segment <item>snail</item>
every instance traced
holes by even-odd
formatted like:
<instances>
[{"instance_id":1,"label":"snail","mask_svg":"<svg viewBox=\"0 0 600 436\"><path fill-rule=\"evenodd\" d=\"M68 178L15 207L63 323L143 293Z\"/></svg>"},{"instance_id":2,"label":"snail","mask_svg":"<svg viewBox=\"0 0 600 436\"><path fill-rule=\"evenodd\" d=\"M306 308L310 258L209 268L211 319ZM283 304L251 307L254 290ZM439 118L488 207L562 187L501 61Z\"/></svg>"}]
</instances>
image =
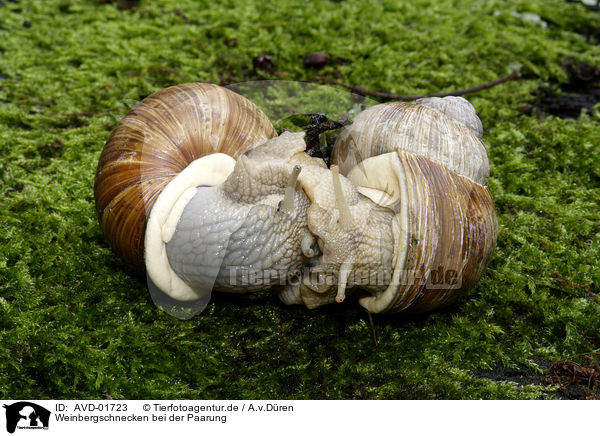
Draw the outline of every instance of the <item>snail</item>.
<instances>
[{"instance_id":1,"label":"snail","mask_svg":"<svg viewBox=\"0 0 600 436\"><path fill-rule=\"evenodd\" d=\"M111 134L100 156L94 188L99 221L106 237L125 262L147 275L151 283L172 299L183 302L209 299L211 291L240 292L273 289L285 304L303 304L310 308L343 301L349 293L356 292L359 303L371 313L432 310L448 304L478 281L495 247L497 224L493 202L486 186L489 168L481 124L472 106L463 98L424 99L411 103L385 103L366 109L342 130L333 148L331 169L321 159L307 155L303 132L285 132L278 136L266 115L248 99L218 85L191 83L169 87L149 96L127 114Z\"/></svg>"}]
</instances>

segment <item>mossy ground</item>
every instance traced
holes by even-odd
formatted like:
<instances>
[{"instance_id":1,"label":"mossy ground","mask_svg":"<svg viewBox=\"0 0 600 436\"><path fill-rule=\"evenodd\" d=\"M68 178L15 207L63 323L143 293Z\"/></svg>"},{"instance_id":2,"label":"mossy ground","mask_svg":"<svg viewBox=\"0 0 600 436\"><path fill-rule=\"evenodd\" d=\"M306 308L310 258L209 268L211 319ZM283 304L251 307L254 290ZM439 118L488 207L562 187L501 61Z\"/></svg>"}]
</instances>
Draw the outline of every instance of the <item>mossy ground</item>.
<instances>
[{"instance_id":1,"label":"mossy ground","mask_svg":"<svg viewBox=\"0 0 600 436\"><path fill-rule=\"evenodd\" d=\"M518 113L517 106L532 101L531 90L566 78L561 63L570 56L600 66L600 48L577 33L578 28L600 28L600 14L563 0L429 0L365 2L245 1L207 2L143 1L135 12L93 0L4 1L0 4L0 398L301 398L544 398L552 395L553 388L481 377L488 370L499 367L526 368L542 375L540 362L600 349L600 307L579 288L562 287L552 275L555 270L571 282L586 285L598 296L600 277L600 121L597 110L573 120ZM269 292L248 296L216 296L203 314L185 322L168 316L153 305L143 280L136 279L113 254L101 233L94 210L93 183L97 160L108 134L132 103L162 87L181 82L266 79L306 80L317 74L332 75L337 67L342 81L371 89L407 93L425 93L464 88L500 77L519 67L524 78L469 96L483 121L491 165L490 188L496 203L500 227L497 250L483 278L470 294L443 311L417 317L375 317L379 346L374 345L366 316L352 301L318 310L284 306ZM318 72L303 70L301 55L318 50L354 61ZM276 61L276 77L251 71L252 58L264 52ZM536 13L549 24L543 28L512 13Z\"/></svg>"}]
</instances>

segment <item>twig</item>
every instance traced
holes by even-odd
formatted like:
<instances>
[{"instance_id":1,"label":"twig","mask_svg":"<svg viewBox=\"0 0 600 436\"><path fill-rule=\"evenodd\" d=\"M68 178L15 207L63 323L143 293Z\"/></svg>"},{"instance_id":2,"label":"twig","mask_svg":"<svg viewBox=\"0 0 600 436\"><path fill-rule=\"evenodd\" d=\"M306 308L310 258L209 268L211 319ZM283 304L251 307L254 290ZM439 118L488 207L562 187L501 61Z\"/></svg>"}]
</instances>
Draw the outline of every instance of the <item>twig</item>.
<instances>
[{"instance_id":1,"label":"twig","mask_svg":"<svg viewBox=\"0 0 600 436\"><path fill-rule=\"evenodd\" d=\"M378 346L378 342L375 328L373 320L371 313L367 310L366 312L367 312L368 317L372 333L373 340L376 347Z\"/></svg>"},{"instance_id":2,"label":"twig","mask_svg":"<svg viewBox=\"0 0 600 436\"><path fill-rule=\"evenodd\" d=\"M592 352L587 352L568 356L560 360L567 360L572 359L578 357L584 356L589 357L589 355L594 354L600 355L600 352L596 351L590 351Z\"/></svg>"},{"instance_id":3,"label":"twig","mask_svg":"<svg viewBox=\"0 0 600 436\"><path fill-rule=\"evenodd\" d=\"M589 285L583 285L570 282L563 279L561 275L558 271L553 271L552 274L556 279L557 283L562 286L569 287L573 289L583 289L586 294L589 298L595 302L600 305L600 302L596 296L592 293Z\"/></svg>"},{"instance_id":4,"label":"twig","mask_svg":"<svg viewBox=\"0 0 600 436\"><path fill-rule=\"evenodd\" d=\"M315 77L313 81L326 84L336 85L350 90L354 93L364 96L375 97L385 99L411 100L430 97L435 97L458 96L473 93L496 86L505 82L518 79L522 76L518 71L513 71L512 73L498 79L473 87L455 91L417 95L407 95L376 91L367 90L363 86L357 85L350 85L346 84L320 76Z\"/></svg>"},{"instance_id":5,"label":"twig","mask_svg":"<svg viewBox=\"0 0 600 436\"><path fill-rule=\"evenodd\" d=\"M329 165L332 149L324 139L324 146L320 142L320 135L330 130L333 130L341 128L352 123L350 119L329 120L326 115L319 113L315 114L311 114L310 120L308 125L301 127L306 132L305 139L306 145L306 150L309 155L315 157L320 157L324 159L325 163Z\"/></svg>"},{"instance_id":6,"label":"twig","mask_svg":"<svg viewBox=\"0 0 600 436\"><path fill-rule=\"evenodd\" d=\"M567 387L572 386L578 386L585 392L585 399L598 399L597 393L598 383L600 380L600 367L597 361L586 355L587 366L581 365L566 358L552 362L545 375L542 379L543 384L550 384L559 385L560 389L567 398L573 399Z\"/></svg>"}]
</instances>

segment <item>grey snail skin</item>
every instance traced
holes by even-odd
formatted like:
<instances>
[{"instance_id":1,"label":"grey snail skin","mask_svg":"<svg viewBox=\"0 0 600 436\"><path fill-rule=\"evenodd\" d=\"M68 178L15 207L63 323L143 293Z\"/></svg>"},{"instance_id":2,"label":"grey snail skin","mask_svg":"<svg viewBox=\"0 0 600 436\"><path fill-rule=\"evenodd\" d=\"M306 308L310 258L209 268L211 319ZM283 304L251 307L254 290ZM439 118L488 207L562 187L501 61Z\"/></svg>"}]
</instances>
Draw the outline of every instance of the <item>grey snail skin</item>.
<instances>
[{"instance_id":1,"label":"grey snail skin","mask_svg":"<svg viewBox=\"0 0 600 436\"><path fill-rule=\"evenodd\" d=\"M192 83L165 88L148 97L127 114L111 134L101 154L95 180L96 207L102 230L117 253L139 272L145 272L157 288L171 298L182 302L203 299L213 291L242 293L271 288L285 304L302 304L310 308L341 301L354 292L360 304L372 313L433 310L448 304L476 283L495 249L497 222L493 202L486 185L489 174L487 152L481 139L483 127L472 106L461 97L431 98L408 103L381 103L362 112L337 137L329 169L323 160L307 155L304 133L285 132L278 136L266 115L249 100L225 88L210 84Z\"/></svg>"}]
</instances>

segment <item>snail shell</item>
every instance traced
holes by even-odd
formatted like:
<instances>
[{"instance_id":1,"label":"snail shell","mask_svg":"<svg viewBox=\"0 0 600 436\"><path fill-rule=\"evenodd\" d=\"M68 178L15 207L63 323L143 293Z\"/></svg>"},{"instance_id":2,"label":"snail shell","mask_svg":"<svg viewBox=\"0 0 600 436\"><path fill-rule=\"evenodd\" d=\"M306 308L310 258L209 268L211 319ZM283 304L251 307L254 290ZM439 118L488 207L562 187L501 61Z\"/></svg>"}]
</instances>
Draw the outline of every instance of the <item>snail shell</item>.
<instances>
[{"instance_id":1,"label":"snail shell","mask_svg":"<svg viewBox=\"0 0 600 436\"><path fill-rule=\"evenodd\" d=\"M227 89L211 84L189 83L163 89L149 96L128 113L112 132L101 154L97 170L94 188L97 214L104 233L117 253L128 263L140 272L144 271L144 241L148 217L159 195L175 177L193 162L204 156L215 153L222 153L235 158L276 135L268 118L258 107L245 98Z\"/></svg>"},{"instance_id":2,"label":"snail shell","mask_svg":"<svg viewBox=\"0 0 600 436\"><path fill-rule=\"evenodd\" d=\"M332 162L339 164L341 174L346 174L364 159L400 149L421 155L480 184L486 185L489 175L489 163L485 146L481 140L482 127L473 107L465 99L457 97L419 99L413 103L395 102L376 105L358 114L350 125L342 131L336 143L332 156Z\"/></svg>"},{"instance_id":3,"label":"snail shell","mask_svg":"<svg viewBox=\"0 0 600 436\"><path fill-rule=\"evenodd\" d=\"M345 299L345 288L360 287L359 302L371 312L426 311L446 305L476 282L492 254L498 230L492 199L486 185L489 173L488 155L481 140L482 126L471 105L462 98L423 99L413 103L392 103L375 106L358 115L337 141L331 161L338 166L328 170L323 161L306 156L303 134L286 133L274 139L276 133L265 114L246 98L215 85L190 83L161 90L142 101L114 129L100 157L95 184L96 208L103 231L121 258L141 271L146 269L153 285L180 302L209 298L213 282L218 290L243 293L251 288L222 274L229 267L246 267L282 271L310 265L313 271L338 279L337 291L327 280L323 286L306 275L300 282L281 288L279 295L288 304L305 303L309 308ZM385 268L393 271L388 283L364 285L350 275L357 270L376 271ZM255 286L272 286L273 281L265 281Z\"/></svg>"},{"instance_id":4,"label":"snail shell","mask_svg":"<svg viewBox=\"0 0 600 436\"><path fill-rule=\"evenodd\" d=\"M473 108L466 100L458 97L423 99L413 103L394 102L378 105L361 112L340 135L334 147L332 162L339 165L340 172L356 185L359 191L377 204L393 210L395 214L392 222L395 249L392 281L384 291L377 294L366 294L359 298L360 303L371 312L396 312L409 309L415 312L432 310L448 304L470 287L478 280L494 249L497 235L497 221L491 196L486 186L489 175L489 166L486 149L481 140L482 128Z\"/></svg>"}]
</instances>

